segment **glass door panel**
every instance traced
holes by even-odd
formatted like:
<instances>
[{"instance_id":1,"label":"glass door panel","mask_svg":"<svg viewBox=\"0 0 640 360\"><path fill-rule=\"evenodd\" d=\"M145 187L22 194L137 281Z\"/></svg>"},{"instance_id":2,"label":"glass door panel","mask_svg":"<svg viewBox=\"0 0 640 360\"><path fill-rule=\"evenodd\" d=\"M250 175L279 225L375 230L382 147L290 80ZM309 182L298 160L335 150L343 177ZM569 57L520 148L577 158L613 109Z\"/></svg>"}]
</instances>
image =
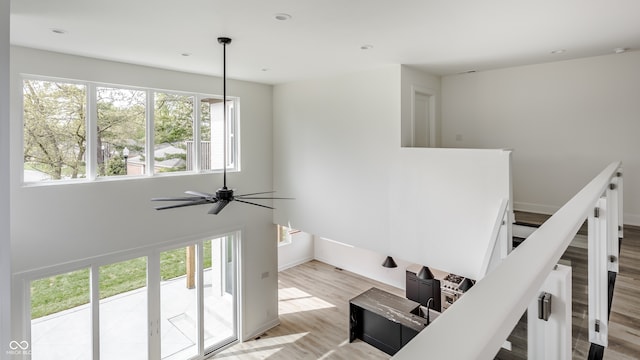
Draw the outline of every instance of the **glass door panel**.
<instances>
[{"instance_id":1,"label":"glass door panel","mask_svg":"<svg viewBox=\"0 0 640 360\"><path fill-rule=\"evenodd\" d=\"M31 313L31 344L25 344L24 348L31 351L31 359L35 360L62 359L90 359L92 352L91 333L90 282L90 270L87 268L32 281L30 285ZM22 341L19 349L24 349Z\"/></svg>"},{"instance_id":2,"label":"glass door panel","mask_svg":"<svg viewBox=\"0 0 640 360\"><path fill-rule=\"evenodd\" d=\"M161 316L160 320L161 342L161 359L186 359L199 354L197 343L198 331L197 294L195 284L190 281L193 275L191 266L196 258L192 256L192 246L161 252L160 257L160 273L161 277L160 292L160 298Z\"/></svg>"},{"instance_id":3,"label":"glass door panel","mask_svg":"<svg viewBox=\"0 0 640 360\"><path fill-rule=\"evenodd\" d=\"M205 241L203 245L204 252L203 256L204 310L204 345L205 349L211 350L222 346L236 339L235 304L235 279L236 275L235 266L235 249L232 235Z\"/></svg>"},{"instance_id":4,"label":"glass door panel","mask_svg":"<svg viewBox=\"0 0 640 360\"><path fill-rule=\"evenodd\" d=\"M147 295L147 257L143 257L107 265L99 267L100 325L100 360L147 359L148 350Z\"/></svg>"}]
</instances>

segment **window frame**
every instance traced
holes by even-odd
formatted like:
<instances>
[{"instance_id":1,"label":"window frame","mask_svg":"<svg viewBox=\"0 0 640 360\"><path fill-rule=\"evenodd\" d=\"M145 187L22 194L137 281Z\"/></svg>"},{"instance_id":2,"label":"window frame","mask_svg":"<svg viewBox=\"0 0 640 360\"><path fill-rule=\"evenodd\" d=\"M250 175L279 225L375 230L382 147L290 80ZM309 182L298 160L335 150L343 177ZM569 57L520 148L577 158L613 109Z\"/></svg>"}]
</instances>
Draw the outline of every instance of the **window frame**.
<instances>
[{"instance_id":1,"label":"window frame","mask_svg":"<svg viewBox=\"0 0 640 360\"><path fill-rule=\"evenodd\" d=\"M224 169L202 169L202 162L200 130L202 113L200 106L200 100L207 98L223 99L221 95L118 84L27 74L20 74L20 81L21 88L20 97L20 124L22 128L20 160L22 167L20 174L20 183L24 186L43 186L108 181L117 181L125 179L135 179L153 177L176 176L184 176L215 173L222 173ZM30 181L24 181L24 126L25 122L24 113L24 81L47 81L85 86L86 96L85 102L86 110L85 124L86 130L85 177L69 179ZM143 175L130 175L98 176L98 152L96 147L97 141L97 88L104 87L140 91L144 91L146 95L145 118L145 170ZM194 152L192 170L169 172L157 172L154 167L155 97L156 92L193 97L193 134ZM231 102L233 111L227 113L227 156L232 162L227 161L226 172L240 172L241 153L240 134L240 97L227 95L227 102Z\"/></svg>"}]
</instances>

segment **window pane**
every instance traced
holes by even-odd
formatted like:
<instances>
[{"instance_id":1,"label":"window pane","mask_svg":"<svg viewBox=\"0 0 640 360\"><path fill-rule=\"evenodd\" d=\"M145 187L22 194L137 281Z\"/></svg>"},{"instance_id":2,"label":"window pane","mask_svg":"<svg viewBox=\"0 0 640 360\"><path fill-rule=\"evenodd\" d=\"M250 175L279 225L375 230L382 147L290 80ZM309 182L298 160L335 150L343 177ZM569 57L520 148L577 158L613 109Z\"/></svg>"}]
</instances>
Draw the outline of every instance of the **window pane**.
<instances>
[{"instance_id":1,"label":"window pane","mask_svg":"<svg viewBox=\"0 0 640 360\"><path fill-rule=\"evenodd\" d=\"M143 257L99 267L100 313L100 360L117 360L133 358L146 359L148 350L147 297L147 257Z\"/></svg>"},{"instance_id":2,"label":"window pane","mask_svg":"<svg viewBox=\"0 0 640 360\"><path fill-rule=\"evenodd\" d=\"M31 347L33 360L77 358L82 359L91 359L91 325L89 269L84 269L33 281L30 285L31 299Z\"/></svg>"},{"instance_id":3,"label":"window pane","mask_svg":"<svg viewBox=\"0 0 640 360\"><path fill-rule=\"evenodd\" d=\"M192 96L180 95L155 92L154 135L154 173L185 171L189 171L193 170L193 163L187 162L187 152L193 153L193 116L194 102Z\"/></svg>"},{"instance_id":4,"label":"window pane","mask_svg":"<svg viewBox=\"0 0 640 360\"><path fill-rule=\"evenodd\" d=\"M209 167L205 169L223 170L224 144L224 121L224 110L222 100L210 98L203 100L203 107L205 102L209 105L208 113L210 117L209 122L210 129L206 135L209 138L205 138L205 133L201 132L202 136L201 141L210 141L209 149L210 153ZM235 118L234 101L227 100L227 132L228 136L227 147L227 169L231 169L236 167L236 131L237 127Z\"/></svg>"},{"instance_id":5,"label":"window pane","mask_svg":"<svg viewBox=\"0 0 640 360\"><path fill-rule=\"evenodd\" d=\"M86 90L84 85L34 80L24 80L23 87L24 181L29 182L48 180L73 179L86 177L85 160L87 133L86 135Z\"/></svg>"},{"instance_id":6,"label":"window pane","mask_svg":"<svg viewBox=\"0 0 640 360\"><path fill-rule=\"evenodd\" d=\"M197 310L195 281L195 246L190 246L186 248L180 248L160 253L161 295L161 359L185 359L198 354L197 341Z\"/></svg>"},{"instance_id":7,"label":"window pane","mask_svg":"<svg viewBox=\"0 0 640 360\"><path fill-rule=\"evenodd\" d=\"M221 101L220 99L211 98L201 100L200 138L201 144L201 155L200 170L212 170L212 140L211 105Z\"/></svg>"},{"instance_id":8,"label":"window pane","mask_svg":"<svg viewBox=\"0 0 640 360\"><path fill-rule=\"evenodd\" d=\"M98 176L131 175L140 175L145 173L145 116L146 95L145 91L114 88L98 87L96 91L98 116L97 123L97 152Z\"/></svg>"}]
</instances>

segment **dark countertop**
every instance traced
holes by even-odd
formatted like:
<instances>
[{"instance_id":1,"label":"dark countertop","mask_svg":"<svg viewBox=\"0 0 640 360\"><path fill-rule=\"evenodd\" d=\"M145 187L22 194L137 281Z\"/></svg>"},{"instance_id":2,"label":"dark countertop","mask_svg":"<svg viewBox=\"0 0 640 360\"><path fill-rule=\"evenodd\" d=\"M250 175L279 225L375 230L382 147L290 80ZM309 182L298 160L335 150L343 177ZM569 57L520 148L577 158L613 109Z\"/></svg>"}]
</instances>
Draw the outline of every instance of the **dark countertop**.
<instances>
[{"instance_id":1,"label":"dark countertop","mask_svg":"<svg viewBox=\"0 0 640 360\"><path fill-rule=\"evenodd\" d=\"M411 300L392 294L377 288L373 287L350 300L350 303L379 315L387 319L405 326L419 332L427 326L427 322L425 318L409 313L413 310L420 306L420 304Z\"/></svg>"}]
</instances>

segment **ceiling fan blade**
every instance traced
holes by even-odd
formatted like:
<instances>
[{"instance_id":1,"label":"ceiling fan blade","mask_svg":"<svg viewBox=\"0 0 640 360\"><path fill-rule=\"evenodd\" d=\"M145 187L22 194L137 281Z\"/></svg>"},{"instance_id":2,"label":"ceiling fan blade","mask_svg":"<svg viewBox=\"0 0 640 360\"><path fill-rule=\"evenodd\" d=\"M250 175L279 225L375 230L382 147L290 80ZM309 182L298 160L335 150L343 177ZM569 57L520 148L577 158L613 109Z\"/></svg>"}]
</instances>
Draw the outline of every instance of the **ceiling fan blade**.
<instances>
[{"instance_id":1,"label":"ceiling fan blade","mask_svg":"<svg viewBox=\"0 0 640 360\"><path fill-rule=\"evenodd\" d=\"M270 193L274 193L277 191L268 191L264 192L260 192L244 194L239 195L235 195L235 197L239 197L255 195L266 194Z\"/></svg>"},{"instance_id":2,"label":"ceiling fan blade","mask_svg":"<svg viewBox=\"0 0 640 360\"><path fill-rule=\"evenodd\" d=\"M196 201L180 204L164 206L157 207L154 209L159 210L163 210L175 208L190 206L199 205L210 203L209 201L203 200L199 200L201 201Z\"/></svg>"},{"instance_id":3,"label":"ceiling fan blade","mask_svg":"<svg viewBox=\"0 0 640 360\"><path fill-rule=\"evenodd\" d=\"M215 194L212 194L195 191L192 191L188 190L190 191L185 191L186 194L188 194L200 197L211 198L215 198Z\"/></svg>"},{"instance_id":4,"label":"ceiling fan blade","mask_svg":"<svg viewBox=\"0 0 640 360\"><path fill-rule=\"evenodd\" d=\"M251 202L241 200L237 199L234 200L236 201L248 204L262 207L270 209L275 209L275 208L268 206Z\"/></svg>"},{"instance_id":5,"label":"ceiling fan blade","mask_svg":"<svg viewBox=\"0 0 640 360\"><path fill-rule=\"evenodd\" d=\"M199 197L194 197L196 196L192 197L180 197L170 198L166 197L160 198L152 198L151 201L195 201L202 200L202 198L198 196Z\"/></svg>"},{"instance_id":6,"label":"ceiling fan blade","mask_svg":"<svg viewBox=\"0 0 640 360\"><path fill-rule=\"evenodd\" d=\"M244 199L282 199L295 200L295 198L285 197L254 197L236 196L234 198L239 199L237 198Z\"/></svg>"},{"instance_id":7,"label":"ceiling fan blade","mask_svg":"<svg viewBox=\"0 0 640 360\"><path fill-rule=\"evenodd\" d=\"M209 212L207 213L216 215L230 202L227 200L218 200L214 205L209 211Z\"/></svg>"}]
</instances>

